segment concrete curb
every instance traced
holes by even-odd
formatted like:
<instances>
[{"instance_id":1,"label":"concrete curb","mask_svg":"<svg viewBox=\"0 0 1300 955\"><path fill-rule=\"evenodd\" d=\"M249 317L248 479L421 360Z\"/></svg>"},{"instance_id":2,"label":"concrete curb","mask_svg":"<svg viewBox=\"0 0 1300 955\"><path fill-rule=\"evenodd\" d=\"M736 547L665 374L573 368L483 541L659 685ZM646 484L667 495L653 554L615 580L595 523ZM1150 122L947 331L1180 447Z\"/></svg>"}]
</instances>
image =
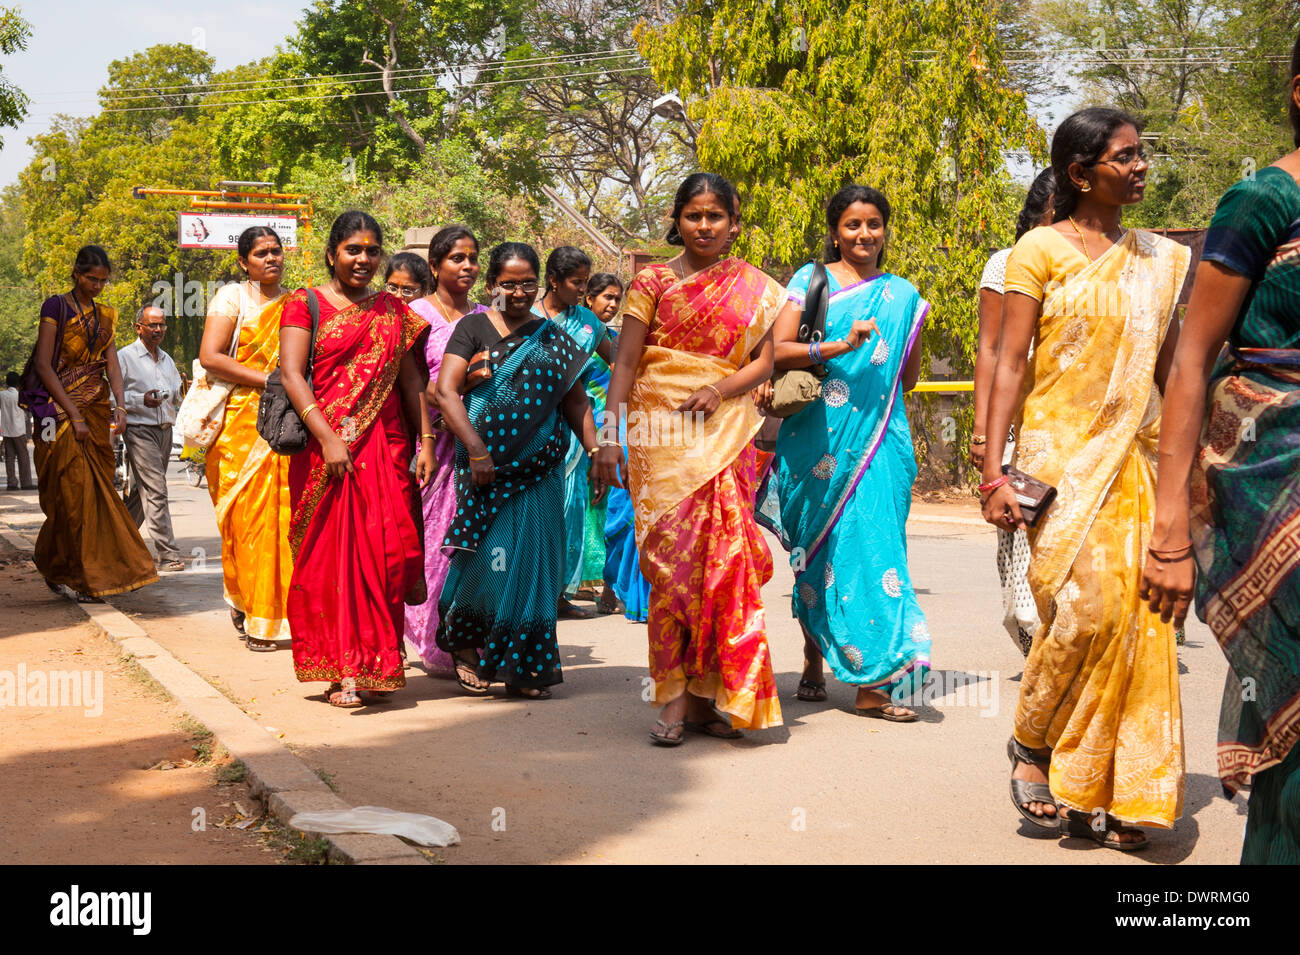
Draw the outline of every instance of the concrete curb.
<instances>
[{"instance_id":1,"label":"concrete curb","mask_svg":"<svg viewBox=\"0 0 1300 955\"><path fill-rule=\"evenodd\" d=\"M268 812L285 827L296 813L353 808L332 792L301 759L273 738L246 713L172 655L126 615L107 602L102 604L76 604L124 655L129 653L192 717L206 726L226 750L246 767L246 778L254 796L266 802ZM375 834L314 834L328 841L327 858L334 864L428 864L427 857L394 836ZM8 525L0 523L0 536L26 554L35 542Z\"/></svg>"}]
</instances>

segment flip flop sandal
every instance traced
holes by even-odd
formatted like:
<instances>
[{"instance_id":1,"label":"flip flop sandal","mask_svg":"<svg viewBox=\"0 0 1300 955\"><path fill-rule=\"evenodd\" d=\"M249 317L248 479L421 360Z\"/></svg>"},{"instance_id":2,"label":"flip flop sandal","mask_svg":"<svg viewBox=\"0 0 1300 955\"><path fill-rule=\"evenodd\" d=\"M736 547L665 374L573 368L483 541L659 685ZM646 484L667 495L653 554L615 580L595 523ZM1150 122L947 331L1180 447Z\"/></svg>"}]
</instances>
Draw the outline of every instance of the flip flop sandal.
<instances>
[{"instance_id":1,"label":"flip flop sandal","mask_svg":"<svg viewBox=\"0 0 1300 955\"><path fill-rule=\"evenodd\" d=\"M908 723L917 721L919 717L914 711L909 711L904 707L890 703L875 707L859 708L855 707L855 712L858 716L885 720L900 723ZM891 713L886 710L902 710L902 713Z\"/></svg>"},{"instance_id":2,"label":"flip flop sandal","mask_svg":"<svg viewBox=\"0 0 1300 955\"><path fill-rule=\"evenodd\" d=\"M821 702L827 700L826 681L816 682L805 679L800 679L795 697L799 700L805 702Z\"/></svg>"},{"instance_id":3,"label":"flip flop sandal","mask_svg":"<svg viewBox=\"0 0 1300 955\"><path fill-rule=\"evenodd\" d=\"M461 661L455 661L454 677L462 690L467 694L473 696L486 696L490 689L486 686L477 686L467 681L462 674L463 670L478 676L474 672L476 668L472 665Z\"/></svg>"},{"instance_id":4,"label":"flip flop sandal","mask_svg":"<svg viewBox=\"0 0 1300 955\"><path fill-rule=\"evenodd\" d=\"M1124 841L1120 839L1121 833L1111 826L1118 822L1110 816L1106 815L1106 826L1099 832L1092 826L1092 815L1075 810L1068 810L1059 820L1060 833L1064 837L1073 837L1090 839L1102 847L1124 852L1136 851L1146 848L1150 843L1144 833L1138 832L1140 839L1136 841ZM1129 829L1125 831L1136 831Z\"/></svg>"},{"instance_id":5,"label":"flip flop sandal","mask_svg":"<svg viewBox=\"0 0 1300 955\"><path fill-rule=\"evenodd\" d=\"M1057 829L1061 826L1060 807L1057 807L1058 816L1037 816L1024 804L1034 802L1056 804L1048 784L1012 778L1010 782L1011 798L1016 809L1027 820L1040 828ZM1050 767L1050 758L1040 756L1035 754L1012 737L1008 742L1007 751L1013 771L1019 762L1046 768Z\"/></svg>"},{"instance_id":6,"label":"flip flop sandal","mask_svg":"<svg viewBox=\"0 0 1300 955\"><path fill-rule=\"evenodd\" d=\"M719 717L702 723L693 721L683 721L684 730L720 739L732 740L743 738L744 734L739 730L732 727L725 719ZM721 725L723 729L713 729Z\"/></svg>"},{"instance_id":7,"label":"flip flop sandal","mask_svg":"<svg viewBox=\"0 0 1300 955\"><path fill-rule=\"evenodd\" d=\"M341 708L355 708L363 705L354 688L345 688L340 684L331 684L326 692L326 698L330 705Z\"/></svg>"},{"instance_id":8,"label":"flip flop sandal","mask_svg":"<svg viewBox=\"0 0 1300 955\"><path fill-rule=\"evenodd\" d=\"M275 640L264 639L253 636L248 636L245 638L247 647L250 651L261 652L274 652L277 648L277 644Z\"/></svg>"},{"instance_id":9,"label":"flip flop sandal","mask_svg":"<svg viewBox=\"0 0 1300 955\"><path fill-rule=\"evenodd\" d=\"M593 619L598 615L592 610L578 607L566 599L559 603L557 616L561 619L577 619L582 620Z\"/></svg>"},{"instance_id":10,"label":"flip flop sandal","mask_svg":"<svg viewBox=\"0 0 1300 955\"><path fill-rule=\"evenodd\" d=\"M680 720L669 724L660 719L655 721L655 726L663 729L659 734L652 730L649 735L653 742L659 745L673 747L680 745L684 740L684 732L685 721ZM679 735L675 737L669 735L675 728L684 730Z\"/></svg>"},{"instance_id":11,"label":"flip flop sandal","mask_svg":"<svg viewBox=\"0 0 1300 955\"><path fill-rule=\"evenodd\" d=\"M505 688L507 697L528 699L531 700L547 700L551 699L553 695L549 689L545 688L538 688L539 692L532 694L526 693L522 688L507 684Z\"/></svg>"}]
</instances>

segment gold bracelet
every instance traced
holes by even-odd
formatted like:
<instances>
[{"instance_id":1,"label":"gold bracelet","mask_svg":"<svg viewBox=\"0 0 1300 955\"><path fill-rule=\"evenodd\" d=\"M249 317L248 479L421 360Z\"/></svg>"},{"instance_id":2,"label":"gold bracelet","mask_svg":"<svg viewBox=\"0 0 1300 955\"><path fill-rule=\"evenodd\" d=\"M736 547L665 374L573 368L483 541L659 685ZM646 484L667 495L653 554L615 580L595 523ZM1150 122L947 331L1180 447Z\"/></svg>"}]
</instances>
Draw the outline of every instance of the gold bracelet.
<instances>
[{"instance_id":1,"label":"gold bracelet","mask_svg":"<svg viewBox=\"0 0 1300 955\"><path fill-rule=\"evenodd\" d=\"M611 439L604 439L599 442L598 447L623 447L619 441Z\"/></svg>"},{"instance_id":2,"label":"gold bracelet","mask_svg":"<svg viewBox=\"0 0 1300 955\"><path fill-rule=\"evenodd\" d=\"M972 435L971 444L977 446L987 444L987 435Z\"/></svg>"},{"instance_id":3,"label":"gold bracelet","mask_svg":"<svg viewBox=\"0 0 1300 955\"><path fill-rule=\"evenodd\" d=\"M589 458L594 458L599 449L600 445L597 445L585 450Z\"/></svg>"},{"instance_id":4,"label":"gold bracelet","mask_svg":"<svg viewBox=\"0 0 1300 955\"><path fill-rule=\"evenodd\" d=\"M425 433L421 435L421 439L425 439L436 440L436 435L429 433Z\"/></svg>"},{"instance_id":5,"label":"gold bracelet","mask_svg":"<svg viewBox=\"0 0 1300 955\"><path fill-rule=\"evenodd\" d=\"M490 452L486 454L478 457L470 456L469 459L472 462L476 462L490 459L491 456Z\"/></svg>"},{"instance_id":6,"label":"gold bracelet","mask_svg":"<svg viewBox=\"0 0 1300 955\"><path fill-rule=\"evenodd\" d=\"M720 392L713 384L707 384L703 387L713 391L720 401L725 400Z\"/></svg>"},{"instance_id":7,"label":"gold bracelet","mask_svg":"<svg viewBox=\"0 0 1300 955\"><path fill-rule=\"evenodd\" d=\"M315 403L311 403L300 415L300 420L305 421L309 414L313 411L319 411L318 405Z\"/></svg>"}]
</instances>

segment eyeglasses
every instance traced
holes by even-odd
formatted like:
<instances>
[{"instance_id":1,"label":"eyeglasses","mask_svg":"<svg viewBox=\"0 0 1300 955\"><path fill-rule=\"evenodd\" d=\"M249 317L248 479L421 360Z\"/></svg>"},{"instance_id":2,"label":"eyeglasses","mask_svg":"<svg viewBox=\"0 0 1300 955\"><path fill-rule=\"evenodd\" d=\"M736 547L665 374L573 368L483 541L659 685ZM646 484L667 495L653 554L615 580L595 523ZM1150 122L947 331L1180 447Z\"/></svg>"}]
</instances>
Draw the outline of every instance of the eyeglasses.
<instances>
[{"instance_id":1,"label":"eyeglasses","mask_svg":"<svg viewBox=\"0 0 1300 955\"><path fill-rule=\"evenodd\" d=\"M393 283L386 283L385 290L391 294L397 295L405 299L410 299L420 295L423 290L418 287L400 285Z\"/></svg>"},{"instance_id":2,"label":"eyeglasses","mask_svg":"<svg viewBox=\"0 0 1300 955\"><path fill-rule=\"evenodd\" d=\"M1130 170L1138 164L1143 163L1149 164L1147 156L1143 149L1135 150L1125 150L1118 155L1109 159L1098 160L1095 164L1108 164L1125 171Z\"/></svg>"},{"instance_id":3,"label":"eyeglasses","mask_svg":"<svg viewBox=\"0 0 1300 955\"><path fill-rule=\"evenodd\" d=\"M535 280L522 282L514 281L503 281L496 284L497 289L510 293L521 292L527 294L535 294L539 288L539 283Z\"/></svg>"}]
</instances>

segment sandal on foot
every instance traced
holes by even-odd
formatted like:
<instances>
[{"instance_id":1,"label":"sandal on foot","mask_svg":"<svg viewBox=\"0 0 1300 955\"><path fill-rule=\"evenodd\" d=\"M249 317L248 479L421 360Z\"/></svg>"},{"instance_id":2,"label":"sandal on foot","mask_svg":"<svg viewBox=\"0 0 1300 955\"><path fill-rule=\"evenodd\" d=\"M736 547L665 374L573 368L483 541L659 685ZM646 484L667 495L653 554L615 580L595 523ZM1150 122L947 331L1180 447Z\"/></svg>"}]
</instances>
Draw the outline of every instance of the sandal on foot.
<instances>
[{"instance_id":1,"label":"sandal on foot","mask_svg":"<svg viewBox=\"0 0 1300 955\"><path fill-rule=\"evenodd\" d=\"M250 651L261 652L274 652L277 648L277 643L273 640L260 638L250 635L245 638L247 647Z\"/></svg>"},{"instance_id":2,"label":"sandal on foot","mask_svg":"<svg viewBox=\"0 0 1300 955\"><path fill-rule=\"evenodd\" d=\"M861 708L855 707L855 712L857 716L872 718L901 723L908 723L917 721L918 715L913 711L905 707L891 703L886 703L878 706Z\"/></svg>"},{"instance_id":3,"label":"sandal on foot","mask_svg":"<svg viewBox=\"0 0 1300 955\"><path fill-rule=\"evenodd\" d=\"M476 665L453 658L455 679L462 690L469 695L476 696L487 696L489 686L472 684L469 679L479 680Z\"/></svg>"},{"instance_id":4,"label":"sandal on foot","mask_svg":"<svg viewBox=\"0 0 1300 955\"><path fill-rule=\"evenodd\" d=\"M331 683L326 692L326 700L333 706L343 708L354 708L362 705L362 701L357 695L355 687L351 686L345 687L339 683Z\"/></svg>"},{"instance_id":5,"label":"sandal on foot","mask_svg":"<svg viewBox=\"0 0 1300 955\"><path fill-rule=\"evenodd\" d=\"M545 688L530 688L524 689L506 683L505 689L507 697L530 699L531 700L547 700L551 699L553 695L549 689Z\"/></svg>"},{"instance_id":6,"label":"sandal on foot","mask_svg":"<svg viewBox=\"0 0 1300 955\"><path fill-rule=\"evenodd\" d=\"M670 724L661 719L654 722L656 727L661 728L661 732L650 731L649 735L654 743L664 746L678 746L683 742L685 721L679 720ZM677 736L668 735L675 730L680 730Z\"/></svg>"},{"instance_id":7,"label":"sandal on foot","mask_svg":"<svg viewBox=\"0 0 1300 955\"><path fill-rule=\"evenodd\" d=\"M239 634L239 639L244 640L247 636L245 628L245 621L246 617L245 613L234 608L230 608L230 612L232 624Z\"/></svg>"},{"instance_id":8,"label":"sandal on foot","mask_svg":"<svg viewBox=\"0 0 1300 955\"><path fill-rule=\"evenodd\" d=\"M579 607L572 603L566 599L561 599L558 604L557 615L560 619L594 619L597 615L594 611Z\"/></svg>"},{"instance_id":9,"label":"sandal on foot","mask_svg":"<svg viewBox=\"0 0 1300 955\"><path fill-rule=\"evenodd\" d=\"M1041 828L1054 829L1061 827L1060 808L1055 802L1048 784L1012 778L1010 782L1011 798L1016 809L1028 821ZM1034 765L1047 770L1050 766L1050 758L1035 754L1012 737L1008 742L1007 751L1014 772L1015 766L1019 763ZM1025 804L1034 802L1057 806L1057 815L1040 816L1033 813Z\"/></svg>"},{"instance_id":10,"label":"sandal on foot","mask_svg":"<svg viewBox=\"0 0 1300 955\"><path fill-rule=\"evenodd\" d=\"M1124 852L1141 850L1148 846L1149 842L1145 834L1128 827L1121 827L1117 820L1107 814L1105 818L1105 826L1099 831L1093 826L1094 816L1075 810L1067 810L1061 817L1059 821L1060 834L1064 837L1073 837L1090 839L1102 847ZM1134 841L1125 841L1121 839L1121 831L1126 832L1137 832L1140 838Z\"/></svg>"},{"instance_id":11,"label":"sandal on foot","mask_svg":"<svg viewBox=\"0 0 1300 955\"><path fill-rule=\"evenodd\" d=\"M101 598L81 591L69 589L69 593L77 602L82 603L103 604L105 601Z\"/></svg>"},{"instance_id":12,"label":"sandal on foot","mask_svg":"<svg viewBox=\"0 0 1300 955\"><path fill-rule=\"evenodd\" d=\"M720 739L732 740L743 738L744 734L739 730L732 727L728 721L720 716L702 723L688 720L683 721L684 730Z\"/></svg>"},{"instance_id":13,"label":"sandal on foot","mask_svg":"<svg viewBox=\"0 0 1300 955\"><path fill-rule=\"evenodd\" d=\"M817 682L805 679L800 679L795 697L799 700L805 702L821 702L827 699L826 681Z\"/></svg>"}]
</instances>

